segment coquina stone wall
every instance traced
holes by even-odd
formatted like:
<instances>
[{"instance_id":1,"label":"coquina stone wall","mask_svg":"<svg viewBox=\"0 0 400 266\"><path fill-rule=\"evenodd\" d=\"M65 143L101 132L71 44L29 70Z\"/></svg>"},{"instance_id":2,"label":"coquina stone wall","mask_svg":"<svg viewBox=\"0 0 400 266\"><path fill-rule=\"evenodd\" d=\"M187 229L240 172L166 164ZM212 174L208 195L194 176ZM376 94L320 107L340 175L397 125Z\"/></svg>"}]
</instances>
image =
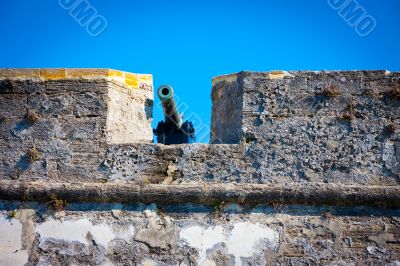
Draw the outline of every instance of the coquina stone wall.
<instances>
[{"instance_id":1,"label":"coquina stone wall","mask_svg":"<svg viewBox=\"0 0 400 266\"><path fill-rule=\"evenodd\" d=\"M140 75L104 69L2 69L0 73L0 166L1 175L5 178L22 180L27 179L51 180L55 179L70 180L87 180L99 178L102 174L99 167L109 144L124 143L152 143L152 116L153 92L151 75Z\"/></svg>"},{"instance_id":2,"label":"coquina stone wall","mask_svg":"<svg viewBox=\"0 0 400 266\"><path fill-rule=\"evenodd\" d=\"M276 71L272 72L245 72L214 78L212 94L213 104L211 135L211 143L254 143L258 152L265 163L270 166L273 173L280 176L284 175L301 179L320 179L321 177L344 180L358 180L362 182L373 179L391 180L398 185L400 169L399 159L400 153L399 121L400 107L400 76L398 72L394 73L387 71L326 71L318 72L296 71L291 72Z\"/></svg>"},{"instance_id":3,"label":"coquina stone wall","mask_svg":"<svg viewBox=\"0 0 400 266\"><path fill-rule=\"evenodd\" d=\"M400 227L399 210L386 210L361 207L353 208L325 206L313 207L308 206L284 205L269 206L265 205L250 206L231 204L210 207L199 205L164 206L160 205L82 204L71 204L64 210L55 214L47 205L32 203L7 202L0 204L0 265L77 265L250 265L388 265L397 266L400 262ZM11 219L10 212L17 210Z\"/></svg>"},{"instance_id":4,"label":"coquina stone wall","mask_svg":"<svg viewBox=\"0 0 400 266\"><path fill-rule=\"evenodd\" d=\"M153 89L151 76L104 69L0 69L0 265L280 265L400 265L399 107L400 91L400 74L387 71L284 72L243 72L213 79L212 97L213 101L211 144L187 144L166 146L152 143L152 119Z\"/></svg>"}]
</instances>

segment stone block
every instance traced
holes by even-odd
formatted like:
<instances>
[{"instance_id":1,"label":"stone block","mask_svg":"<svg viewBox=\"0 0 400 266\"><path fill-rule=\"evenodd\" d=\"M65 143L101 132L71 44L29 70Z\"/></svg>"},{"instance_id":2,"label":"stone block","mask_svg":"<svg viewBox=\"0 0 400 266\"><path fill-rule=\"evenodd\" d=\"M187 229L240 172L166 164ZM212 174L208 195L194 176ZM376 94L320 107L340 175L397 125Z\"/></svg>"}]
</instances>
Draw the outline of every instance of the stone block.
<instances>
[{"instance_id":1,"label":"stone block","mask_svg":"<svg viewBox=\"0 0 400 266\"><path fill-rule=\"evenodd\" d=\"M316 117L320 118L332 116L345 120L349 117L359 120L364 120L367 125L371 119L385 118L390 121L398 119L400 114L400 103L399 99L400 81L398 74L387 71L324 71L320 72L300 71L287 72L283 71L275 71L271 72L243 72L214 78L213 83L212 95L213 107L212 112L211 143L234 143L245 142L249 135L260 141L265 140L265 132L252 125L254 117L258 117L256 123L260 123L271 118L277 120L288 117ZM248 130L253 126L253 130Z\"/></svg>"},{"instance_id":2,"label":"stone block","mask_svg":"<svg viewBox=\"0 0 400 266\"><path fill-rule=\"evenodd\" d=\"M300 71L294 72L275 71L271 72L245 72L214 78L212 96L213 103L211 134L211 143L246 144L253 146L250 150L259 166L258 174L260 182L265 182L269 176L280 176L282 180L302 180L347 183L379 184L380 180L387 184L395 184L399 182L400 158L396 153L396 147L400 145L399 119L400 115L400 103L399 99L400 81L398 74L385 71L330 71L316 72Z\"/></svg>"},{"instance_id":3,"label":"stone block","mask_svg":"<svg viewBox=\"0 0 400 266\"><path fill-rule=\"evenodd\" d=\"M400 258L400 236L399 213L397 209L387 210L363 207L352 208L329 206L305 206L293 205L273 206L261 204L256 206L237 204L221 204L217 209L202 205L175 205L171 206L150 204L99 204L81 203L67 204L65 212L55 213L55 218L48 212L42 213L49 205L26 202L20 203L8 202L0 206L0 265L22 265L28 263L36 265L130 265L135 262L140 265L343 265L398 265ZM14 212L14 218L9 217L10 212Z\"/></svg>"},{"instance_id":4,"label":"stone block","mask_svg":"<svg viewBox=\"0 0 400 266\"><path fill-rule=\"evenodd\" d=\"M0 174L14 178L40 178L77 174L79 179L101 177L101 173L97 173L108 144L135 143L151 143L153 138L151 125L152 119L153 91L151 75L134 74L108 69L0 69L0 127L1 141L0 145L6 149L1 159ZM36 148L42 155L37 162L29 162L25 161L27 151L32 148ZM21 143L20 147L11 151L11 147L18 147L12 143ZM54 175L54 169L60 173Z\"/></svg>"}]
</instances>

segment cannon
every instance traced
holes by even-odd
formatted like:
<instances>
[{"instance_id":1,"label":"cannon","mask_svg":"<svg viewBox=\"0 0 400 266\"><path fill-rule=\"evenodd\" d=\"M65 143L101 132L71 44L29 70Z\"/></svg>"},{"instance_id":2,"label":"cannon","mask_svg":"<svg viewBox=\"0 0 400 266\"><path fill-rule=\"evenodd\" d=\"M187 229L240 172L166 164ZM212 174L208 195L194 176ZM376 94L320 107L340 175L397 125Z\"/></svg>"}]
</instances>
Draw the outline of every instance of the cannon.
<instances>
[{"instance_id":1,"label":"cannon","mask_svg":"<svg viewBox=\"0 0 400 266\"><path fill-rule=\"evenodd\" d=\"M178 111L176 103L174 99L174 92L172 87L168 85L162 85L157 89L157 94L162 104L163 111L164 115L164 121L160 121L157 126L157 128L153 130L154 133L157 137L157 142L168 145L173 144L178 144L191 143L195 141L195 131L192 122L186 121L182 123L183 117Z\"/></svg>"}]
</instances>

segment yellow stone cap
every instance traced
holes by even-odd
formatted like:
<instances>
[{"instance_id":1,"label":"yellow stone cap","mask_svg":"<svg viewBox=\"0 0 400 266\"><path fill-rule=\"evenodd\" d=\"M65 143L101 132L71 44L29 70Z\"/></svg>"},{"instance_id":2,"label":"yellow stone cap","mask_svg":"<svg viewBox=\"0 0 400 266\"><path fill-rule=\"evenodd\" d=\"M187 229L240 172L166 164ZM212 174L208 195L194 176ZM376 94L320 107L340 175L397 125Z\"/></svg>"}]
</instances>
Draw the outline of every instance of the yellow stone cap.
<instances>
[{"instance_id":1,"label":"yellow stone cap","mask_svg":"<svg viewBox=\"0 0 400 266\"><path fill-rule=\"evenodd\" d=\"M139 89L143 85L147 85L152 86L152 74L136 74L112 69L82 68L11 68L0 68L0 79L40 79L44 81L49 80L78 79L104 79L117 82L122 83L128 87L135 89Z\"/></svg>"},{"instance_id":2,"label":"yellow stone cap","mask_svg":"<svg viewBox=\"0 0 400 266\"><path fill-rule=\"evenodd\" d=\"M249 71L249 72L263 75L267 79L282 79L286 77L294 77L294 75L293 75L287 71L278 70L274 70L274 71L261 72L257 72ZM223 81L228 82L236 82L237 80L237 75L240 73L232 73L234 74L230 74L218 76L212 78L212 83L213 87L216 83Z\"/></svg>"},{"instance_id":3,"label":"yellow stone cap","mask_svg":"<svg viewBox=\"0 0 400 266\"><path fill-rule=\"evenodd\" d=\"M212 85L215 86L213 85L221 81L230 82L236 82L237 80L237 73L232 73L234 74L220 75L222 76L213 77L212 80Z\"/></svg>"}]
</instances>

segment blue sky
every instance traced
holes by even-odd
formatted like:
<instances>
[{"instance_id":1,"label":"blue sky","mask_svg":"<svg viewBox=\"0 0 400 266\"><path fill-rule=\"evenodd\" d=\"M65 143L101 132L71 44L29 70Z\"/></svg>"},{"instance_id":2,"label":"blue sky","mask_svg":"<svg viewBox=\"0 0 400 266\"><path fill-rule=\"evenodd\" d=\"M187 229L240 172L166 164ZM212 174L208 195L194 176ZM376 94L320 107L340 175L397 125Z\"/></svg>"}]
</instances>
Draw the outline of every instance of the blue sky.
<instances>
[{"instance_id":1,"label":"blue sky","mask_svg":"<svg viewBox=\"0 0 400 266\"><path fill-rule=\"evenodd\" d=\"M372 33L362 38L340 15L339 11L331 8L327 0L315 0L299 1L295 0L215 1L173 1L157 0L139 1L127 0L111 1L87 0L108 23L105 32L94 38L59 4L59 0L11 0L1 2L0 31L1 37L0 48L1 57L0 67L96 67L111 68L138 73L153 73L155 89L164 82L172 85L180 99L190 107L186 112L186 116L192 113L197 114L205 125L209 126L211 113L211 78L218 75L247 70L265 71L269 70L378 69L400 70L399 41L400 37L400 0L357 0L368 14L376 20L376 27ZM155 107L154 126L162 117L162 113Z\"/></svg>"}]
</instances>

